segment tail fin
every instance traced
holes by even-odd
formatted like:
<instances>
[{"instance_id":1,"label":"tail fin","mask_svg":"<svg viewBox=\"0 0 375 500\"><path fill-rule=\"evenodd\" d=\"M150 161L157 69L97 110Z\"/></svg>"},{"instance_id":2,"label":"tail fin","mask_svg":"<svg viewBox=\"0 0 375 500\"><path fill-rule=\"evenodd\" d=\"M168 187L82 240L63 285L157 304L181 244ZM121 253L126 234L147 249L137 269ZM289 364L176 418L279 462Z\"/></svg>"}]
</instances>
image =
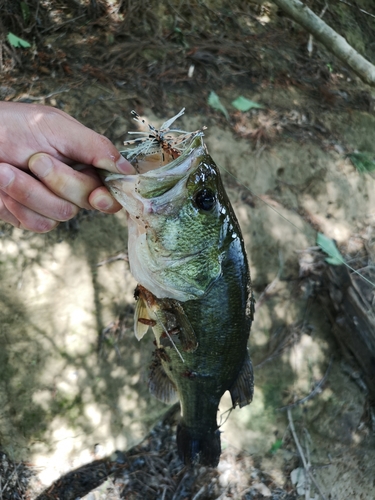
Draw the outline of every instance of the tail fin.
<instances>
[{"instance_id":1,"label":"tail fin","mask_svg":"<svg viewBox=\"0 0 375 500\"><path fill-rule=\"evenodd\" d=\"M185 465L195 465L199 464L205 466L216 467L219 462L221 451L220 434L220 430L208 431L206 434L198 436L189 428L180 423L177 427L177 447L180 459L184 462Z\"/></svg>"}]
</instances>

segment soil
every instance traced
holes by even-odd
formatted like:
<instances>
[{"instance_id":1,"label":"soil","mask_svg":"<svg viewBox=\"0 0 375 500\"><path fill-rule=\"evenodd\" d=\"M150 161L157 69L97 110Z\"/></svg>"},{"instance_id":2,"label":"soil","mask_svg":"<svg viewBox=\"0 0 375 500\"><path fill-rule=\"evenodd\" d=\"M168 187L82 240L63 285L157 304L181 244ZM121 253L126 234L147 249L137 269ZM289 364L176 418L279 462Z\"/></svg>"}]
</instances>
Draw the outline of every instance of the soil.
<instances>
[{"instance_id":1,"label":"soil","mask_svg":"<svg viewBox=\"0 0 375 500\"><path fill-rule=\"evenodd\" d=\"M344 358L332 334L332 324L320 300L327 266L324 255L316 246L317 231L335 240L342 254L353 267L366 257L366 267L375 261L375 180L371 173L359 173L347 155L357 150L375 156L375 93L317 45L311 59L305 54L308 35L276 17L276 11L253 6L252 50L257 56L250 76L230 66L239 54L227 55L239 39L227 37L220 56L212 49L217 32L200 39L206 59L191 59L181 68L181 51L171 52L176 64L175 80L167 67L154 78L149 74L155 63L149 53L130 69L134 79L126 84L126 66L120 79L118 33L105 15L74 31L52 30L46 43L64 52L26 63L3 69L1 98L56 106L112 140L120 150L129 130L135 130L129 112L134 109L156 126L186 107L179 126L187 131L207 126L205 137L211 155L221 169L224 182L244 234L257 305L249 346L255 370L255 397L250 406L227 413L231 400L225 395L221 404L223 455L217 470L185 470L175 455L175 414L147 393L147 374L153 346L150 334L139 343L133 336L134 289L136 285L128 267L126 216L121 212L113 216L85 211L47 235L30 234L0 223L0 347L0 498L67 499L158 498L162 499L291 498L369 499L374 497L375 438L366 416L367 394L359 369ZM263 106L246 112L237 111L230 103L241 95ZM207 104L208 94L214 90L229 113L229 119ZM315 480L306 494L301 448ZM107 51L106 70L94 61ZM218 56L231 60L223 63L224 72L218 71ZM82 30L91 30L85 43L81 43ZM187 71L193 64L196 72L188 79ZM95 35L105 42L100 46L95 43Z\"/></svg>"}]
</instances>

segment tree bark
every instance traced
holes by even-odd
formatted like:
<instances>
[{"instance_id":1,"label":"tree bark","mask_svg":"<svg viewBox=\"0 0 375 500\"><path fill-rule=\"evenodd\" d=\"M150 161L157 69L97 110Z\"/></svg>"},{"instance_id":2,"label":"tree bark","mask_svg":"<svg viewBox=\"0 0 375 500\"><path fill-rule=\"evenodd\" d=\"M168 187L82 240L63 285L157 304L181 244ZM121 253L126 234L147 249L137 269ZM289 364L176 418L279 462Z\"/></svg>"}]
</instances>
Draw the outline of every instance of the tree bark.
<instances>
[{"instance_id":1,"label":"tree bark","mask_svg":"<svg viewBox=\"0 0 375 500\"><path fill-rule=\"evenodd\" d=\"M315 14L299 0L272 0L280 8L293 20L302 26L318 40L331 52L339 59L352 69L365 83L375 87L375 66L368 61L351 46L348 44L346 40L326 24L320 17Z\"/></svg>"},{"instance_id":2,"label":"tree bark","mask_svg":"<svg viewBox=\"0 0 375 500\"><path fill-rule=\"evenodd\" d=\"M354 273L349 273L347 267L341 266L328 266L327 271L324 276L325 289L329 291L329 297L323 289L319 296L323 307L332 323L332 331L338 342L345 357L350 364L356 363L360 367L368 393L368 401L371 411L371 422L375 431L375 307L372 303L373 297L373 288ZM373 281L375 277L374 270L370 268L362 272Z\"/></svg>"}]
</instances>

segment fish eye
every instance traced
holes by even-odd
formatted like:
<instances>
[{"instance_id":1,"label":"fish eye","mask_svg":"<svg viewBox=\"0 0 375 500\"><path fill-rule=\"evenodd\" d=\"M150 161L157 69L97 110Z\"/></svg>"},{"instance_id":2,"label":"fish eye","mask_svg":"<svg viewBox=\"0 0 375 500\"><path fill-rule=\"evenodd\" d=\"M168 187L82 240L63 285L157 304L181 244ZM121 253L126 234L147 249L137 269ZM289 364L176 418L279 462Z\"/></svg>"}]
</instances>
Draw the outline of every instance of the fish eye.
<instances>
[{"instance_id":1,"label":"fish eye","mask_svg":"<svg viewBox=\"0 0 375 500\"><path fill-rule=\"evenodd\" d=\"M198 208L204 210L204 211L208 211L212 209L216 202L216 198L215 194L212 190L208 189L201 189L195 196L195 203Z\"/></svg>"}]
</instances>

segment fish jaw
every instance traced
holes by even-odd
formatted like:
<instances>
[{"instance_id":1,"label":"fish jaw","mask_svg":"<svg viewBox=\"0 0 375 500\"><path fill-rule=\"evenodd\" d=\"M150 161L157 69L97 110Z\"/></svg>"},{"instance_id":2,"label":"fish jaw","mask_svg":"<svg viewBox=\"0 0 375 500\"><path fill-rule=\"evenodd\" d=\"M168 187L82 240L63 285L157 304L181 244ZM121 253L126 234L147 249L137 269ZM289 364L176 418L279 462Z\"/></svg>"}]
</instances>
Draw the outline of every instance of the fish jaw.
<instances>
[{"instance_id":1,"label":"fish jaw","mask_svg":"<svg viewBox=\"0 0 375 500\"><path fill-rule=\"evenodd\" d=\"M142 174L129 175L108 173L102 172L102 178L105 184L119 203L123 206L130 215L139 216L149 213L162 213L166 208L167 202L171 202L176 203L176 194L180 192L184 181L192 172L198 168L200 159L203 155L207 154L206 148L202 141L201 137L196 137L180 157L165 165ZM142 205L144 205L144 209L142 212Z\"/></svg>"},{"instance_id":2,"label":"fish jaw","mask_svg":"<svg viewBox=\"0 0 375 500\"><path fill-rule=\"evenodd\" d=\"M151 170L143 174L130 175L106 173L102 172L103 181L117 201L125 208L130 218L141 224L151 215L172 215L184 200L184 186L189 175L198 168L200 159L207 152L200 137L197 137L181 156L172 162L155 170Z\"/></svg>"},{"instance_id":3,"label":"fish jaw","mask_svg":"<svg viewBox=\"0 0 375 500\"><path fill-rule=\"evenodd\" d=\"M222 233L219 208L215 208L210 220L215 222L215 229L210 231L203 227L205 221L200 220L199 237L193 239L186 233L194 234L195 221L202 217L194 207L191 192L196 177L200 178L198 173L204 168L215 178L215 169L205 164L212 162L199 136L193 141L192 146L185 153L168 165L141 175L129 175L109 174L103 179L106 185L114 196L128 212L128 225L129 237L128 242L130 269L136 281L149 290L158 298L171 298L182 302L202 297L212 281L218 277L221 271L220 239ZM215 239L211 245L208 236ZM191 243L186 243L186 239L192 239Z\"/></svg>"}]
</instances>

